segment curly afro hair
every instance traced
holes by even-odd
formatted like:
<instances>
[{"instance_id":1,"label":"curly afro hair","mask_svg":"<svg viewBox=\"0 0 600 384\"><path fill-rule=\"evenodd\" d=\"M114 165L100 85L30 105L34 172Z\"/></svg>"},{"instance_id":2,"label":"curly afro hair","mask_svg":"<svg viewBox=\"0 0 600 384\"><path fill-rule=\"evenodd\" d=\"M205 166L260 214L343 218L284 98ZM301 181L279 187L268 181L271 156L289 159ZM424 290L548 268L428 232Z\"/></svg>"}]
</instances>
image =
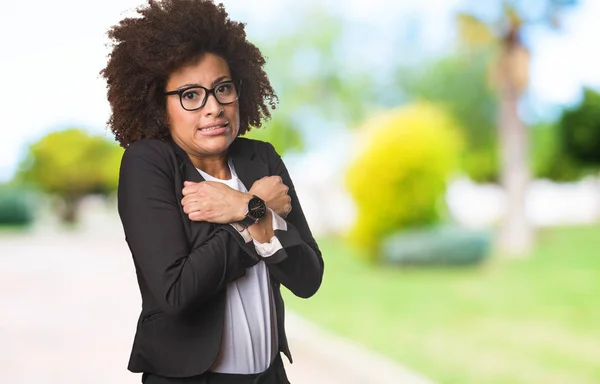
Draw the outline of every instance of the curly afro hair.
<instances>
[{"instance_id":1,"label":"curly afro hair","mask_svg":"<svg viewBox=\"0 0 600 384\"><path fill-rule=\"evenodd\" d=\"M247 40L243 23L231 21L222 4L216 5L210 0L170 0L156 1L150 0L135 11L142 17L126 18L108 30L112 50L106 66L100 73L107 80L107 97L111 107L111 114L108 124L121 146L125 147L142 138L156 138L164 140L170 136L165 104L164 87L170 74L184 65L191 64L203 54L209 52L223 57L229 66L233 79L243 83L242 96L239 100L240 120L240 136L253 127L261 127L263 119L270 119L270 109L274 109L277 103L277 97L263 68L265 59L259 49Z\"/></svg>"}]
</instances>

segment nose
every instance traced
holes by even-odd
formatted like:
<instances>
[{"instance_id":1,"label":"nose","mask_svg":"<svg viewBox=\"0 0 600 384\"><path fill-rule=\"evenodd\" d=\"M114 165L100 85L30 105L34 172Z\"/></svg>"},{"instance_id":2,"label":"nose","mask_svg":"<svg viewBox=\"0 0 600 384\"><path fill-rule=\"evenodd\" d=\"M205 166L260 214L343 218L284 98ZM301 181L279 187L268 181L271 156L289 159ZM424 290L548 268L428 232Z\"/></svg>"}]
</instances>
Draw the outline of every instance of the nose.
<instances>
[{"instance_id":1,"label":"nose","mask_svg":"<svg viewBox=\"0 0 600 384\"><path fill-rule=\"evenodd\" d=\"M206 116L217 116L219 115L222 108L221 104L218 102L214 94L215 93L212 93L208 95L205 105L203 109Z\"/></svg>"}]
</instances>

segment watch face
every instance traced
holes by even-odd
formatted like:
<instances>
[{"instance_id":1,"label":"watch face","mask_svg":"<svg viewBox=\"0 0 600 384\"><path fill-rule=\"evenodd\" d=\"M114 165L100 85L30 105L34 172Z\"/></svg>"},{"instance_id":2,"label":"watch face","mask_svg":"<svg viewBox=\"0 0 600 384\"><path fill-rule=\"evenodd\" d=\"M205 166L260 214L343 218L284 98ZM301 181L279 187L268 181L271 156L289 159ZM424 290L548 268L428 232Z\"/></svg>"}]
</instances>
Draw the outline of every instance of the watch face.
<instances>
[{"instance_id":1,"label":"watch face","mask_svg":"<svg viewBox=\"0 0 600 384\"><path fill-rule=\"evenodd\" d=\"M259 219L263 218L266 214L266 209L267 209L266 205L263 200L257 197L253 197L248 203L248 215L258 220Z\"/></svg>"}]
</instances>

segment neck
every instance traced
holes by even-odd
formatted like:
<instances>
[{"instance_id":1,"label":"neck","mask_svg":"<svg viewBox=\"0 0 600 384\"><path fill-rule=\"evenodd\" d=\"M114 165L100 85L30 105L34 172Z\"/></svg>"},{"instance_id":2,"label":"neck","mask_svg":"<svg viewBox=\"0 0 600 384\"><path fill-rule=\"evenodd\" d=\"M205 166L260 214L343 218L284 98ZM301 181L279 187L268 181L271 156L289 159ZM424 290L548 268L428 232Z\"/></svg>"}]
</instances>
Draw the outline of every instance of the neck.
<instances>
[{"instance_id":1,"label":"neck","mask_svg":"<svg viewBox=\"0 0 600 384\"><path fill-rule=\"evenodd\" d=\"M195 167L203 171L216 178L223 180L229 180L232 176L228 164L227 155L226 153L222 155L208 156L199 157L197 156L190 156L190 159Z\"/></svg>"}]
</instances>

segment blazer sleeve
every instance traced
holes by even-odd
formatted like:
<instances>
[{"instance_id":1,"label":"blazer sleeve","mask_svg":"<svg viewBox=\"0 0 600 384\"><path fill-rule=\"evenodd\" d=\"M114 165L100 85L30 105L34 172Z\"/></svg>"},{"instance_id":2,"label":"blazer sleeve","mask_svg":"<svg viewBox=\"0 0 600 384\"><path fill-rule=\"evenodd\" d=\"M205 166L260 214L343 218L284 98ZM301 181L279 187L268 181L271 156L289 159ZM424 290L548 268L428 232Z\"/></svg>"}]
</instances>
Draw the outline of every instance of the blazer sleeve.
<instances>
[{"instance_id":1,"label":"blazer sleeve","mask_svg":"<svg viewBox=\"0 0 600 384\"><path fill-rule=\"evenodd\" d=\"M118 209L124 229L126 240L134 258L135 265L149 289L163 311L176 316L181 315L210 299L230 282L244 276L247 267L251 266L252 261L224 226L215 226L208 223L193 223L206 226L207 240L194 249L190 249L190 244L187 238L180 206L175 190L172 166L165 155L155 148L135 143L125 151L121 165L118 190Z\"/></svg>"},{"instance_id":2,"label":"blazer sleeve","mask_svg":"<svg viewBox=\"0 0 600 384\"><path fill-rule=\"evenodd\" d=\"M274 277L298 297L307 298L315 294L321 285L324 269L324 264L321 252L311 232L303 212L292 181L284 163L271 144L268 142L268 160L271 175L278 175L289 188L288 194L291 198L292 210L285 219L287 223L287 230L275 230L275 234L283 248L279 250L273 255L263 259Z\"/></svg>"}]
</instances>

